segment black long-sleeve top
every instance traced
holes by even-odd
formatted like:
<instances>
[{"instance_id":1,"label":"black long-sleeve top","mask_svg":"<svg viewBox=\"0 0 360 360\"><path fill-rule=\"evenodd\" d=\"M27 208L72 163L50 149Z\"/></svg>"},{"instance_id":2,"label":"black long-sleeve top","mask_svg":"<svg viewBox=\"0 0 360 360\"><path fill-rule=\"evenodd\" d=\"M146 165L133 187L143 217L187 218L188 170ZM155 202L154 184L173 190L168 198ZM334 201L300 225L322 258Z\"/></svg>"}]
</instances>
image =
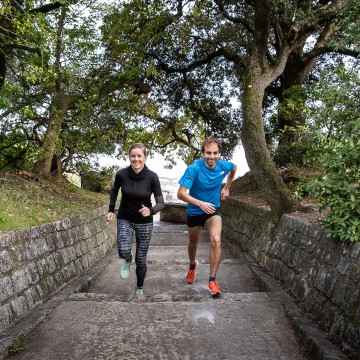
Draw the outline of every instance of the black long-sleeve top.
<instances>
[{"instance_id":1,"label":"black long-sleeve top","mask_svg":"<svg viewBox=\"0 0 360 360\"><path fill-rule=\"evenodd\" d=\"M137 174L134 172L131 166L118 171L115 176L115 180L110 192L109 212L114 212L117 198L120 189L122 194L119 208L117 218L122 218L134 223L149 223L153 221L153 215L164 209L165 206L159 179L156 173L152 171L145 165L141 172ZM150 209L151 216L143 217L139 212L143 204ZM152 207L151 198L152 193L157 203Z\"/></svg>"}]
</instances>

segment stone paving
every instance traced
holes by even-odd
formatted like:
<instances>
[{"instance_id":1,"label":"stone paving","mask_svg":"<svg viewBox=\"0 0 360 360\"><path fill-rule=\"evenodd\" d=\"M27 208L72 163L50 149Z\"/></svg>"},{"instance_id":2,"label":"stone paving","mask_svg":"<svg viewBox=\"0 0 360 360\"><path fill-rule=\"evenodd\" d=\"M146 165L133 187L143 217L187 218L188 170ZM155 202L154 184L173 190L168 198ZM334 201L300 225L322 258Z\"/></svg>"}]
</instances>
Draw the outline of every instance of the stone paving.
<instances>
[{"instance_id":1,"label":"stone paving","mask_svg":"<svg viewBox=\"0 0 360 360\"><path fill-rule=\"evenodd\" d=\"M26 349L14 355L10 359L54 360L75 359L157 359L162 360L211 359L215 360L264 359L304 360L310 358L304 350L279 298L269 293L260 291L246 255L240 252L235 256L230 246L223 241L221 263L217 278L224 294L221 298L212 299L207 287L209 272L209 243L206 230L203 230L197 257L200 263L194 285L186 284L187 260L187 237L186 226L156 223L148 257L148 272L144 288L144 297L140 299L134 297L134 288L136 284L135 267L133 262L129 278L125 280L119 278L118 271L120 262L115 248L95 267L65 288L10 332L8 336L15 336L15 331L29 334L24 341Z\"/></svg>"}]
</instances>

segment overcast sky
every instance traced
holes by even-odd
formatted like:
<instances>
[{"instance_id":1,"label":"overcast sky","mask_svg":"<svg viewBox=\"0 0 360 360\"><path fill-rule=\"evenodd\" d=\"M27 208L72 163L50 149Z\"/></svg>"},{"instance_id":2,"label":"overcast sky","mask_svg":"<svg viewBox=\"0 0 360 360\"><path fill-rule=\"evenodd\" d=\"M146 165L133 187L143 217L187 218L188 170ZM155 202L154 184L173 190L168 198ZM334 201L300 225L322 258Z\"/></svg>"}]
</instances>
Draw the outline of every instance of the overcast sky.
<instances>
[{"instance_id":1,"label":"overcast sky","mask_svg":"<svg viewBox=\"0 0 360 360\"><path fill-rule=\"evenodd\" d=\"M164 158L160 155L157 154L153 157L147 159L146 164L149 168L151 170L157 173L159 177L163 177L179 179L183 174L187 166L183 162L179 160L177 165L170 170L163 167L165 162ZM231 161L237 165L237 172L235 178L244 175L249 169L246 160L242 145L235 149L234 155ZM129 161L124 161L109 157L102 157L99 163L103 166L109 166L114 165L117 167L122 168L129 165Z\"/></svg>"}]
</instances>

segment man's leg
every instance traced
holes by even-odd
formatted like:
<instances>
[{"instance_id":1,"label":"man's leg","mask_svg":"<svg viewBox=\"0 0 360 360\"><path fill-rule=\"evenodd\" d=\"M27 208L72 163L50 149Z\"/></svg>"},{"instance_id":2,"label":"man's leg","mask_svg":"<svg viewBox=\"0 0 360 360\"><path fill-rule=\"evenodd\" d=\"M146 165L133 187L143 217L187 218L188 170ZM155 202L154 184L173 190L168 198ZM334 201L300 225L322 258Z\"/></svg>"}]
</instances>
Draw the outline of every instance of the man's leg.
<instances>
[{"instance_id":1,"label":"man's leg","mask_svg":"<svg viewBox=\"0 0 360 360\"><path fill-rule=\"evenodd\" d=\"M199 264L196 260L196 255L197 249L200 239L201 226L196 226L194 227L188 227L188 234L189 238L188 249L189 262L190 262L189 268L187 276L187 283L191 285L194 281L196 276L196 270Z\"/></svg>"},{"instance_id":2,"label":"man's leg","mask_svg":"<svg viewBox=\"0 0 360 360\"><path fill-rule=\"evenodd\" d=\"M215 215L207 220L207 226L209 234L210 240L210 266L209 289L212 296L217 297L223 295L216 280L216 276L219 266L221 254L221 239L222 221L221 216Z\"/></svg>"},{"instance_id":3,"label":"man's leg","mask_svg":"<svg viewBox=\"0 0 360 360\"><path fill-rule=\"evenodd\" d=\"M189 260L190 264L195 264L196 254L198 246L200 240L201 226L196 226L194 227L188 227L188 235L189 239L188 248L188 252Z\"/></svg>"},{"instance_id":4,"label":"man's leg","mask_svg":"<svg viewBox=\"0 0 360 360\"><path fill-rule=\"evenodd\" d=\"M210 277L216 277L219 266L221 254L221 240L222 224L222 220L221 216L215 215L208 219L206 223L209 234L211 248L210 249Z\"/></svg>"}]
</instances>

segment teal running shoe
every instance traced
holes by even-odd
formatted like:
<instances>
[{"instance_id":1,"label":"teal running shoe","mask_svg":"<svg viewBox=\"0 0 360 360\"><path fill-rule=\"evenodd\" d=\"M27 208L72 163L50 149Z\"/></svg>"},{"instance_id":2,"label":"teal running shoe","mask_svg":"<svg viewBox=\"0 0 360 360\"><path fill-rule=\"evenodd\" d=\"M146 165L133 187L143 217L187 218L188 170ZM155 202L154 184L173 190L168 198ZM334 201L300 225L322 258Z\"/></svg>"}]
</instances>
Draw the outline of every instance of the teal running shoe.
<instances>
[{"instance_id":1,"label":"teal running shoe","mask_svg":"<svg viewBox=\"0 0 360 360\"><path fill-rule=\"evenodd\" d=\"M131 261L129 261L129 262L124 259L122 264L121 265L119 270L120 278L125 279L129 276L130 272Z\"/></svg>"},{"instance_id":2,"label":"teal running shoe","mask_svg":"<svg viewBox=\"0 0 360 360\"><path fill-rule=\"evenodd\" d=\"M135 287L135 296L138 297L142 297L144 295L143 290L143 288Z\"/></svg>"}]
</instances>

